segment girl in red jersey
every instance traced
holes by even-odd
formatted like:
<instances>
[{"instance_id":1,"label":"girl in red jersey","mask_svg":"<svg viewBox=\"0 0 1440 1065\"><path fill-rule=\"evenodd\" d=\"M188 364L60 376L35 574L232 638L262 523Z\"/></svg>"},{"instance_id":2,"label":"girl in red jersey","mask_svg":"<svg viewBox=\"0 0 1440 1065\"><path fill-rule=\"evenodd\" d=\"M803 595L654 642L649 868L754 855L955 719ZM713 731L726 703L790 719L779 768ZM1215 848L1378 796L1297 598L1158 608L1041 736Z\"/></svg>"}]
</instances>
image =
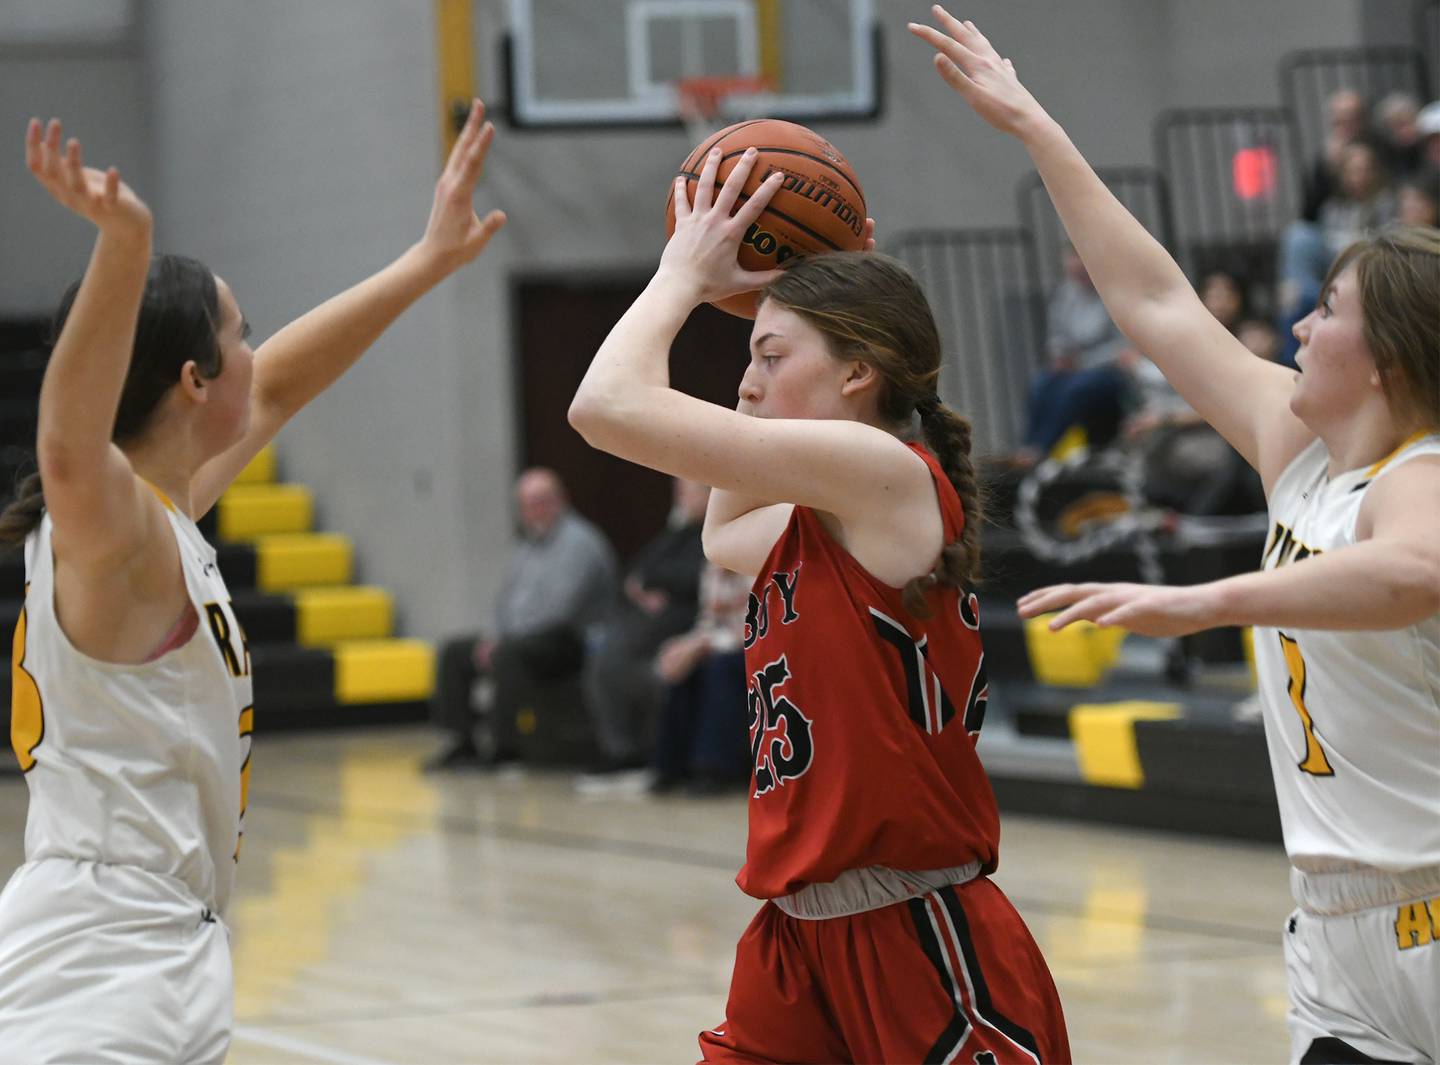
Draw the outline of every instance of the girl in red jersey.
<instances>
[{"instance_id":1,"label":"girl in red jersey","mask_svg":"<svg viewBox=\"0 0 1440 1065\"><path fill-rule=\"evenodd\" d=\"M995 800L975 749L987 695L973 579L978 561L978 493L969 457L970 426L936 397L941 343L924 295L901 263L870 252L816 256L783 271L748 273L736 264L741 237L779 187L779 173L736 209L742 187L755 163L751 150L716 192L719 153L708 156L692 204L676 179L677 226L654 278L602 345L570 408L570 421L593 446L652 468L714 486L704 532L706 555L719 565L755 576L745 637L753 772L746 862L737 883L766 902L739 942L725 1024L699 1037L707 1061L1068 1061L1069 1050L1060 1003L1045 963L1019 916L988 875L997 865L999 828ZM680 327L697 304L765 286L735 412L670 389L667 352ZM903 442L917 416L925 444Z\"/></svg>"}]
</instances>

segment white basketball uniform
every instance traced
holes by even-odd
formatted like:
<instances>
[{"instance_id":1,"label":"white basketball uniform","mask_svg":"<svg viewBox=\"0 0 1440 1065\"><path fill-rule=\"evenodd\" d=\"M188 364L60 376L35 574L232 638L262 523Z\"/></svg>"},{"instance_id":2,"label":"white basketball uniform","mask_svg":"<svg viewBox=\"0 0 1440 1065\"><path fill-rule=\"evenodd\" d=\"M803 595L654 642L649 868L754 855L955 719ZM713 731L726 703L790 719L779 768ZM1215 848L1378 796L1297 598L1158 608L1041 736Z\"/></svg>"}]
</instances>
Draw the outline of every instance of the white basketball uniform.
<instances>
[{"instance_id":1,"label":"white basketball uniform","mask_svg":"<svg viewBox=\"0 0 1440 1065\"><path fill-rule=\"evenodd\" d=\"M97 662L74 648L56 620L51 522L48 515L26 541L26 601L14 641L12 739L30 795L25 842L26 859L0 895L0 1060L7 1062L221 1062L227 1052L233 1020L233 981L225 914L235 875L247 787L253 710L248 652L212 549L194 524L165 501L187 588L200 625L187 642L142 665Z\"/></svg>"},{"instance_id":2,"label":"white basketball uniform","mask_svg":"<svg viewBox=\"0 0 1440 1065\"><path fill-rule=\"evenodd\" d=\"M1265 729L1297 908L1286 924L1286 940L1293 1060L1346 1061L1336 1039L1375 1060L1440 1062L1440 614L1402 629L1383 631L1330 631L1257 627L1254 636ZM1440 454L1440 434L1417 434L1372 467L1329 476L1327 450L1318 439L1287 466L1268 499L1271 527L1261 567L1267 571L1355 543L1355 525L1368 486L1414 457Z\"/></svg>"}]
</instances>

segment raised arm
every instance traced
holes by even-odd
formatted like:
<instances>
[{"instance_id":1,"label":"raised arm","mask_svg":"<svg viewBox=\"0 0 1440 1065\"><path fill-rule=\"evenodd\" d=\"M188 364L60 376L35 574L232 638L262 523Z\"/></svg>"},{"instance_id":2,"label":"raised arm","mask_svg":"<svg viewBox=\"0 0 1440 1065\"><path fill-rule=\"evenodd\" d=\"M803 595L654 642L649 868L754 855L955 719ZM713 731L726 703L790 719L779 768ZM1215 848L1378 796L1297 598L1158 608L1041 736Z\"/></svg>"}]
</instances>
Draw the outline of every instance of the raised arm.
<instances>
[{"instance_id":1,"label":"raised arm","mask_svg":"<svg viewBox=\"0 0 1440 1065\"><path fill-rule=\"evenodd\" d=\"M781 272L749 273L738 266L739 240L779 187L782 174L774 174L731 216L755 157L752 150L739 161L718 193L713 189L720 153L707 157L691 207L683 179L676 182L676 229L650 284L613 329L597 353L570 406L569 421L592 446L641 465L713 486L705 531L707 555L731 568L754 571L729 552L716 558L716 515L739 521L766 504L803 504L834 515L844 524L894 512L909 495L933 508L933 493L925 465L890 434L872 426L848 420L760 418L691 397L670 387L668 363L670 344L697 304L765 286Z\"/></svg>"},{"instance_id":2,"label":"raised arm","mask_svg":"<svg viewBox=\"0 0 1440 1065\"><path fill-rule=\"evenodd\" d=\"M129 461L110 440L129 363L151 255L152 217L147 207L121 180L115 167L103 172L83 166L80 143L72 138L62 150L62 125L53 119L43 131L39 120L30 121L26 137L26 163L33 176L58 203L97 226L99 233L92 256L49 362L40 393L36 453L44 487L46 508L52 518L57 555L84 570L114 571L129 563L144 546L157 540L149 534L164 518L159 501L135 475Z\"/></svg>"},{"instance_id":3,"label":"raised arm","mask_svg":"<svg viewBox=\"0 0 1440 1065\"><path fill-rule=\"evenodd\" d=\"M429 222L421 240L382 270L310 311L275 334L255 352L251 424L244 438L200 468L191 486L196 516L209 510L243 468L295 414L347 371L404 310L453 272L476 258L505 221L504 213L494 209L480 220L470 202L495 130L484 119L484 106L477 99L437 183Z\"/></svg>"},{"instance_id":4,"label":"raised arm","mask_svg":"<svg viewBox=\"0 0 1440 1065\"><path fill-rule=\"evenodd\" d=\"M1020 84L1010 60L1002 58L972 23L959 21L938 5L932 9L938 28L910 23L910 32L936 49L935 64L938 73L987 123L1018 138L1032 157L1070 237L1118 328L1162 370L1174 388L1260 472L1267 488L1313 436L1288 409L1294 376L1288 369L1255 358L1205 310L1179 266L1105 187L1062 129Z\"/></svg>"}]
</instances>

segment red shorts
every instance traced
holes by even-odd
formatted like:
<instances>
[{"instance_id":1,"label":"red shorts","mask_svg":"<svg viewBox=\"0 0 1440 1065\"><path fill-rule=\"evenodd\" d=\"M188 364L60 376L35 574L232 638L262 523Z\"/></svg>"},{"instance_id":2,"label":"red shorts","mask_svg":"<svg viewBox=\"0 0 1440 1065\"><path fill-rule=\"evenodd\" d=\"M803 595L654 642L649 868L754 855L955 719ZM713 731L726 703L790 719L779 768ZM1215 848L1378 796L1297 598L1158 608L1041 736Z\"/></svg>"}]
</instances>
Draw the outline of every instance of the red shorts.
<instances>
[{"instance_id":1,"label":"red shorts","mask_svg":"<svg viewBox=\"0 0 1440 1065\"><path fill-rule=\"evenodd\" d=\"M814 920L796 919L767 902L739 941L724 1025L699 1035L705 1061L746 1062L951 1062L980 1065L1071 1061L1059 996L1039 949L1008 899L989 879L983 878L853 916Z\"/></svg>"}]
</instances>

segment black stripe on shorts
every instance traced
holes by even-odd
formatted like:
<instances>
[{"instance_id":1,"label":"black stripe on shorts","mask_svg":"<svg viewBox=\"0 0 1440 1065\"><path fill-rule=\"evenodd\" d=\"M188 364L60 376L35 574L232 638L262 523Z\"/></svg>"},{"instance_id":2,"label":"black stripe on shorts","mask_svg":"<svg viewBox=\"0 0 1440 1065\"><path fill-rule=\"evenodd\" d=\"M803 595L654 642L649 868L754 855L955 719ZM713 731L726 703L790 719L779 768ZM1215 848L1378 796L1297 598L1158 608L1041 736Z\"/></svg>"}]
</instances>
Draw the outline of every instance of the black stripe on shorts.
<instances>
[{"instance_id":1,"label":"black stripe on shorts","mask_svg":"<svg viewBox=\"0 0 1440 1065\"><path fill-rule=\"evenodd\" d=\"M960 997L944 958L943 947L936 935L923 897L910 899L907 903L923 950L935 968L948 1000L957 1006L953 1017L924 1058L925 1065L941 1065L952 1057L968 1035L970 1028L969 1020L958 1007Z\"/></svg>"}]
</instances>

